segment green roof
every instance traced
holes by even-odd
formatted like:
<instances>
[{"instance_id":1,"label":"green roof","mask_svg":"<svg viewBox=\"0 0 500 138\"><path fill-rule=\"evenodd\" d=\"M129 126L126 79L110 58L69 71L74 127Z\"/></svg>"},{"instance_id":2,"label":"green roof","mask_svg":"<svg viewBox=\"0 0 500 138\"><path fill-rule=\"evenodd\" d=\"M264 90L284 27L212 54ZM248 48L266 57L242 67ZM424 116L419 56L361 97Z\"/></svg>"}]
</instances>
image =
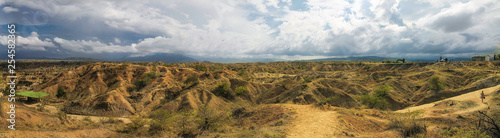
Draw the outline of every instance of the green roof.
<instances>
[{"instance_id":1,"label":"green roof","mask_svg":"<svg viewBox=\"0 0 500 138\"><path fill-rule=\"evenodd\" d=\"M486 57L490 55L475 55L477 56L472 56L475 57Z\"/></svg>"},{"instance_id":2,"label":"green roof","mask_svg":"<svg viewBox=\"0 0 500 138\"><path fill-rule=\"evenodd\" d=\"M38 92L26 91L22 91L24 92L15 93L18 95L29 97L35 98L39 98L44 97L49 95L49 94L42 92Z\"/></svg>"}]
</instances>

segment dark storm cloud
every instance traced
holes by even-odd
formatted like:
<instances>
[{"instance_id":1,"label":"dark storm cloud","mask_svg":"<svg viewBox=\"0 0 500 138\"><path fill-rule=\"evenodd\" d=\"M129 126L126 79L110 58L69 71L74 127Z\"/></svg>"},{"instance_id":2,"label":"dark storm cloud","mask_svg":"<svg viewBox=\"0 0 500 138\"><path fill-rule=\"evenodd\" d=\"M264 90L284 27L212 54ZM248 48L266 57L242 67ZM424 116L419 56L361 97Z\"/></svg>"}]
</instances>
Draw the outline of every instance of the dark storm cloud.
<instances>
[{"instance_id":1,"label":"dark storm cloud","mask_svg":"<svg viewBox=\"0 0 500 138\"><path fill-rule=\"evenodd\" d=\"M19 35L25 38L24 48L31 55L85 56L112 55L116 56L125 54L144 55L155 53L174 53L185 54L197 57L220 57L227 58L262 57L269 58L294 57L373 55L383 56L445 54L457 54L487 52L498 44L500 36L500 4L494 0L474 1L401 1L397 0L379 1L360 0L334 1L315 0L299 1L277 0L247 1L199 1L195 0L175 1L97 1L93 2L52 0L42 1L19 0L13 3L1 3L0 17L5 18L0 23L18 22L21 26ZM2 32L0 37L5 38L7 33Z\"/></svg>"}]
</instances>

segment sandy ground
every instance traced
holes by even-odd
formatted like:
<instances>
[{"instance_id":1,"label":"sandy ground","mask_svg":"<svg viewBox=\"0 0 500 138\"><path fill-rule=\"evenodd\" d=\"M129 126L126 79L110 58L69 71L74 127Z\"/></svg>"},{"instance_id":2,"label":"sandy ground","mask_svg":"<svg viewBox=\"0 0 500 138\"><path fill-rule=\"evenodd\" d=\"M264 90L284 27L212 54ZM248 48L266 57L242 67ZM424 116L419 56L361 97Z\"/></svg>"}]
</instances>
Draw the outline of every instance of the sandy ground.
<instances>
[{"instance_id":1,"label":"sandy ground","mask_svg":"<svg viewBox=\"0 0 500 138\"><path fill-rule=\"evenodd\" d=\"M59 131L61 132L55 131L8 131L5 133L0 133L0 138L89 138L94 138L115 137L117 133L106 129L86 129L84 130L64 131Z\"/></svg>"},{"instance_id":2,"label":"sandy ground","mask_svg":"<svg viewBox=\"0 0 500 138\"><path fill-rule=\"evenodd\" d=\"M457 96L438 101L418 106L411 107L404 109L396 111L396 112L401 113L409 112L419 110L429 109L434 107L437 103L448 100L463 101L471 101L477 104L479 106L477 106L463 110L459 110L455 112L449 113L446 115L453 114L464 114L476 111L483 109L488 108L488 103L492 98L492 96L489 96L500 89L500 85L496 86L479 90L467 93ZM481 101L480 96L482 91L484 91L486 98L482 104ZM426 111L424 115L424 117L426 117L430 116L429 110L424 110Z\"/></svg>"},{"instance_id":3,"label":"sandy ground","mask_svg":"<svg viewBox=\"0 0 500 138\"><path fill-rule=\"evenodd\" d=\"M338 114L334 111L326 111L313 107L313 105L305 105L283 104L284 108L290 108L296 111L295 119L292 123L287 129L287 133L286 137L297 138L310 138L333 137L337 137L342 136L341 133L342 132L338 118ZM492 94L500 89L500 85L497 86L483 89L471 92L457 96L434 102L433 103L425 104L396 111L394 112L404 113L409 111L424 110L426 111L423 117L428 117L432 115L431 110L435 105L437 103L448 100L463 101L472 101L478 105L471 108L462 110L458 110L454 112L443 114L440 115L461 114L465 114L483 109L488 108L488 103L492 98ZM480 95L483 90L487 98L481 103Z\"/></svg>"},{"instance_id":4,"label":"sandy ground","mask_svg":"<svg viewBox=\"0 0 500 138\"><path fill-rule=\"evenodd\" d=\"M334 111L326 111L320 110L316 108L311 105L304 105L284 104L283 106L286 108L291 108L296 111L296 115L295 119L287 130L288 131L286 137L297 138L312 138L331 137L335 137L336 133L338 136L340 133L340 125L337 118L338 114Z\"/></svg>"},{"instance_id":5,"label":"sandy ground","mask_svg":"<svg viewBox=\"0 0 500 138\"><path fill-rule=\"evenodd\" d=\"M98 116L91 116L83 115L67 114L68 117L73 118L78 120L82 120L86 117L88 117L94 122L100 122L102 120L107 120L108 117ZM59 110L57 107L50 105L45 105L45 107L44 108L50 112L52 114L56 114L60 111ZM121 117L114 117L112 118L120 120L126 124L128 123L132 123L132 122L129 118ZM38 104L34 104L26 105L26 106L34 108L35 108L40 104L36 103Z\"/></svg>"},{"instance_id":6,"label":"sandy ground","mask_svg":"<svg viewBox=\"0 0 500 138\"><path fill-rule=\"evenodd\" d=\"M79 120L83 120L85 117L89 117L92 122L100 122L102 120L107 120L108 117L97 116L93 116L81 115L68 114L68 118L69 117ZM132 123L132 122L129 118L119 117L114 117L112 118L120 120L126 124L128 123Z\"/></svg>"}]
</instances>

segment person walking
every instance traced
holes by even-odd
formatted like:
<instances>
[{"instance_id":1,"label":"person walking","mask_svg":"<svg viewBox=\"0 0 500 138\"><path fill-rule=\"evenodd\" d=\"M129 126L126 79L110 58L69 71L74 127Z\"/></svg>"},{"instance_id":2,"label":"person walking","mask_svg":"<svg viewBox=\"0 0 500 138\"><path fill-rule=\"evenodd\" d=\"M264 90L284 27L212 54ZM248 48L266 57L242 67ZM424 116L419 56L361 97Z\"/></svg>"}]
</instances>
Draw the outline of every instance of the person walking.
<instances>
[{"instance_id":1,"label":"person walking","mask_svg":"<svg viewBox=\"0 0 500 138\"><path fill-rule=\"evenodd\" d=\"M485 97L484 91L482 91L481 95L480 99L481 97L482 103L485 103L482 101L486 98Z\"/></svg>"}]
</instances>

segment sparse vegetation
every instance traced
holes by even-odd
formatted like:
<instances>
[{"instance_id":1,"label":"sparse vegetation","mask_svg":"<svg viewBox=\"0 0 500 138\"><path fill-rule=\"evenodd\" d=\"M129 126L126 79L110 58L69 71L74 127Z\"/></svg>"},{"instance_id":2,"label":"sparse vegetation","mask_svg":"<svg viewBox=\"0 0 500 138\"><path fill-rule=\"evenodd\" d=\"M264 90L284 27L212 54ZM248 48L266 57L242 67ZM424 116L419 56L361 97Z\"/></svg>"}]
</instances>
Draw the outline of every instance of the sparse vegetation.
<instances>
[{"instance_id":1,"label":"sparse vegetation","mask_svg":"<svg viewBox=\"0 0 500 138\"><path fill-rule=\"evenodd\" d=\"M432 77L429 82L430 89L435 91L437 92L445 89L445 87L442 81L439 77L435 76L436 77Z\"/></svg>"},{"instance_id":2,"label":"sparse vegetation","mask_svg":"<svg viewBox=\"0 0 500 138\"><path fill-rule=\"evenodd\" d=\"M23 73L42 72L47 71L33 68L19 70L20 75L26 75L18 89L35 89L56 95L48 99L43 111L23 105L18 106L20 118L37 117L44 117L42 122L34 123L19 123L24 130L43 130L54 127L46 131L79 131L83 129L109 128L107 132L119 131L118 136L135 137L177 137L181 136L216 137L284 137L289 121L293 121L289 116L295 112L280 103L316 104L324 111L334 111L331 115L340 114L339 122L345 123L336 136L374 136L371 134L388 134L390 138L392 133L385 132L396 130L406 137L431 137L435 134L454 137L494 137L492 132L484 131L495 127L491 124L476 131L475 124L466 124L474 120L465 115L428 118L403 114L396 114L391 118L393 111L413 105L423 104L486 87L499 85L497 70L500 62L464 62L389 64L358 62L282 62L227 64L212 63L153 63L97 63L80 66L71 66L72 70L64 69L45 74L41 79ZM471 101L452 102L435 105L436 110L428 111L433 114L452 114L485 105ZM93 115L77 121L71 118L72 114ZM488 101L487 104L494 110L496 103ZM66 62L63 68L68 68L72 63ZM8 92L8 86L2 85L4 92ZM494 114L487 115L498 121ZM132 123L128 123L127 116L132 118ZM429 92L439 92L434 96ZM95 120L99 116L103 116L99 121ZM49 120L56 123L43 122Z\"/></svg>"},{"instance_id":3,"label":"sparse vegetation","mask_svg":"<svg viewBox=\"0 0 500 138\"><path fill-rule=\"evenodd\" d=\"M218 85L213 91L214 94L231 100L235 98L235 94L234 94L232 89L230 87L226 82L222 82L224 83L218 84Z\"/></svg>"},{"instance_id":4,"label":"sparse vegetation","mask_svg":"<svg viewBox=\"0 0 500 138\"><path fill-rule=\"evenodd\" d=\"M235 91L237 96L240 96L246 94L248 91L247 87L243 86L238 86L240 87L236 87Z\"/></svg>"},{"instance_id":5,"label":"sparse vegetation","mask_svg":"<svg viewBox=\"0 0 500 138\"><path fill-rule=\"evenodd\" d=\"M139 90L145 87L148 83L149 82L154 79L158 78L160 76L155 72L147 72L149 73L145 73L143 78L141 79L136 80L135 85L136 85L136 89Z\"/></svg>"},{"instance_id":6,"label":"sparse vegetation","mask_svg":"<svg viewBox=\"0 0 500 138\"><path fill-rule=\"evenodd\" d=\"M187 77L187 78L184 82L184 83L189 84L191 83L194 84L200 83L199 82L198 76L192 75L194 76L191 76Z\"/></svg>"},{"instance_id":7,"label":"sparse vegetation","mask_svg":"<svg viewBox=\"0 0 500 138\"><path fill-rule=\"evenodd\" d=\"M252 79L252 77L244 70L240 70L239 72L238 70L238 75L239 75L244 79L248 81Z\"/></svg>"},{"instance_id":8,"label":"sparse vegetation","mask_svg":"<svg viewBox=\"0 0 500 138\"><path fill-rule=\"evenodd\" d=\"M409 137L424 133L427 131L427 127L425 123L419 119L422 112L408 112L410 113L396 114L390 118L390 128L395 129L396 129L405 137Z\"/></svg>"},{"instance_id":9,"label":"sparse vegetation","mask_svg":"<svg viewBox=\"0 0 500 138\"><path fill-rule=\"evenodd\" d=\"M65 98L66 97L66 93L62 87L60 85L57 90L57 92L56 97L59 98Z\"/></svg>"},{"instance_id":10,"label":"sparse vegetation","mask_svg":"<svg viewBox=\"0 0 500 138\"><path fill-rule=\"evenodd\" d=\"M368 108L377 109L387 109L387 108L389 104L383 97L374 96L368 95L370 94L366 94L361 96L360 96L359 100L360 100L362 104L366 105Z\"/></svg>"},{"instance_id":11,"label":"sparse vegetation","mask_svg":"<svg viewBox=\"0 0 500 138\"><path fill-rule=\"evenodd\" d=\"M385 98L390 90L394 89L388 85L383 85L376 88L370 96L370 94L366 94L359 97L360 102L365 105L369 108L376 109L387 109L389 104L386 100Z\"/></svg>"}]
</instances>

